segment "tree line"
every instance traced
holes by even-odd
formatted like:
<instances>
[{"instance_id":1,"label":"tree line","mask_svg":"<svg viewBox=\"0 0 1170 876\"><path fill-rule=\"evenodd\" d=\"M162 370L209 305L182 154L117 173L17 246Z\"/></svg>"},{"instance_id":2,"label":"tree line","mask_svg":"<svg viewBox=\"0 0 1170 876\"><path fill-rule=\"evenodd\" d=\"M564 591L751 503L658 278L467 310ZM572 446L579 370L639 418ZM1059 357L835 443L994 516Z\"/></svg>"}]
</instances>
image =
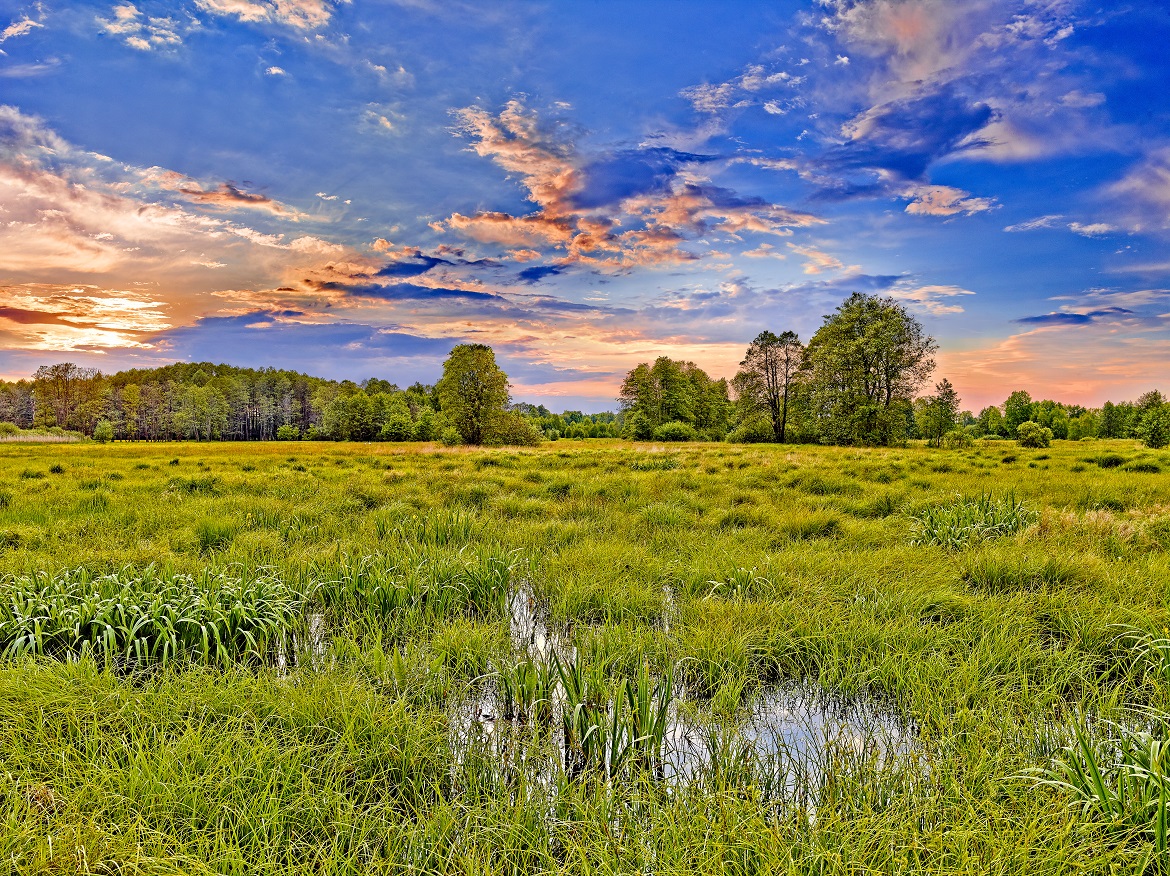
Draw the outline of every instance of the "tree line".
<instances>
[{"instance_id":1,"label":"tree line","mask_svg":"<svg viewBox=\"0 0 1170 876\"><path fill-rule=\"evenodd\" d=\"M750 343L733 379L714 379L692 362L662 358L633 367L622 382L617 413L552 412L543 405L513 404L507 378L486 344L460 344L453 348L435 385L416 383L404 388L381 378L335 381L279 369L251 369L207 363L181 363L108 375L70 363L41 366L29 380L0 383L0 432L27 429L76 432L103 440L279 440L442 441L449 444L532 444L543 439L623 437L638 440L717 440L788 443L813 442L846 445L889 445L920 437L935 446L959 444L981 437L1002 437L1029 443L1060 439L1135 437L1156 448L1170 443L1170 405L1160 392L1150 391L1134 402L1106 402L1099 410L1031 398L1027 391L1012 392L1002 405L985 407L978 415L960 409L960 400L949 380L941 379L928 394L920 392L934 371L937 344L896 299L856 293L844 300L804 345L795 331L763 331Z\"/></svg>"}]
</instances>

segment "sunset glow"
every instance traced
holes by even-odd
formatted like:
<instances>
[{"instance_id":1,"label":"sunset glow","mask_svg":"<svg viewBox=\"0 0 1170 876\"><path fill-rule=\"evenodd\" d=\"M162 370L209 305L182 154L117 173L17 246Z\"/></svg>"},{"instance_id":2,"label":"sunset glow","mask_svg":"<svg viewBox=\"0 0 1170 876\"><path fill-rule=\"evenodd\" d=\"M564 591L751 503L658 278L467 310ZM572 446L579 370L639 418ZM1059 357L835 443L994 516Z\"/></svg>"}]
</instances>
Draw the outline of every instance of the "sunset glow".
<instances>
[{"instance_id":1,"label":"sunset glow","mask_svg":"<svg viewBox=\"0 0 1170 876\"><path fill-rule=\"evenodd\" d=\"M974 411L1024 388L1035 397L1095 405L1170 384L1170 13L1152 0L1115 8L1064 0L1025 2L926 0L814 0L724 5L710 2L474 3L421 0L144 0L135 3L48 0L0 5L0 377L25 378L41 365L68 360L106 372L182 360L290 368L325 377L433 382L454 343L491 343L520 400L593 410L611 409L626 370L661 355L692 360L715 376L732 376L747 344L760 330L795 330L805 341L840 300L856 290L899 298L939 341L938 370Z\"/></svg>"}]
</instances>

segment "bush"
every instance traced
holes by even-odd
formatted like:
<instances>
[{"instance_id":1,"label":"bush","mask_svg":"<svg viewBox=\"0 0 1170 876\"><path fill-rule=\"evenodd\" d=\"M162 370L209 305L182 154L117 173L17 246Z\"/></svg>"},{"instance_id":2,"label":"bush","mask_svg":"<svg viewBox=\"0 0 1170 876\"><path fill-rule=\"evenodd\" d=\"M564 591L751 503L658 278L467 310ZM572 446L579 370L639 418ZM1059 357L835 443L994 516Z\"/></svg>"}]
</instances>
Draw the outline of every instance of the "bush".
<instances>
[{"instance_id":1,"label":"bush","mask_svg":"<svg viewBox=\"0 0 1170 876\"><path fill-rule=\"evenodd\" d=\"M0 437L9 437L19 434L21 430L15 423L4 421L6 422L0 422Z\"/></svg>"},{"instance_id":2,"label":"bush","mask_svg":"<svg viewBox=\"0 0 1170 876\"><path fill-rule=\"evenodd\" d=\"M727 441L734 443L768 443L775 441L775 435L770 421L764 418L754 418L741 424L727 436Z\"/></svg>"},{"instance_id":3,"label":"bush","mask_svg":"<svg viewBox=\"0 0 1170 876\"><path fill-rule=\"evenodd\" d=\"M285 424L277 428L276 435L277 440L284 441L292 441L299 440L301 436L299 427L289 424Z\"/></svg>"},{"instance_id":4,"label":"bush","mask_svg":"<svg viewBox=\"0 0 1170 876\"><path fill-rule=\"evenodd\" d=\"M494 446L534 446L540 443L543 438L542 434L538 427L517 411L509 411L494 419L484 440L485 445Z\"/></svg>"},{"instance_id":5,"label":"bush","mask_svg":"<svg viewBox=\"0 0 1170 876\"><path fill-rule=\"evenodd\" d=\"M424 407L419 412L417 421L414 424L414 430L413 434L414 440L421 441L434 441L439 432L439 422L433 410L428 407Z\"/></svg>"},{"instance_id":6,"label":"bush","mask_svg":"<svg viewBox=\"0 0 1170 876\"><path fill-rule=\"evenodd\" d=\"M943 446L949 449L963 449L971 447L973 444L972 436L966 431L959 429L955 429L947 432L942 439Z\"/></svg>"},{"instance_id":7,"label":"bush","mask_svg":"<svg viewBox=\"0 0 1170 876\"><path fill-rule=\"evenodd\" d=\"M1053 436L1053 431L1032 421L1026 421L1019 424L1016 431L1019 445L1023 447L1036 448L1044 448L1049 447Z\"/></svg>"},{"instance_id":8,"label":"bush","mask_svg":"<svg viewBox=\"0 0 1170 876\"><path fill-rule=\"evenodd\" d=\"M1099 467L1103 469L1119 467L1126 462L1125 457L1115 453L1107 453L1099 456L1092 460Z\"/></svg>"},{"instance_id":9,"label":"bush","mask_svg":"<svg viewBox=\"0 0 1170 876\"><path fill-rule=\"evenodd\" d=\"M100 443L107 443L114 440L115 435L112 423L109 420L103 419L96 423L93 435L94 439Z\"/></svg>"},{"instance_id":10,"label":"bush","mask_svg":"<svg viewBox=\"0 0 1170 876\"><path fill-rule=\"evenodd\" d=\"M1135 429L1136 436L1148 447L1155 449L1166 447L1170 442L1170 405L1164 404L1146 411Z\"/></svg>"},{"instance_id":11,"label":"bush","mask_svg":"<svg viewBox=\"0 0 1170 876\"><path fill-rule=\"evenodd\" d=\"M638 411L632 411L625 417L623 433L624 437L634 440L649 440L653 437L654 431L653 425L645 415Z\"/></svg>"},{"instance_id":12,"label":"bush","mask_svg":"<svg viewBox=\"0 0 1170 876\"><path fill-rule=\"evenodd\" d=\"M380 430L380 436L383 440L396 442L409 441L414 437L414 425L409 416L399 413L390 416Z\"/></svg>"},{"instance_id":13,"label":"bush","mask_svg":"<svg viewBox=\"0 0 1170 876\"><path fill-rule=\"evenodd\" d=\"M663 424L653 431L654 440L667 442L680 441L693 441L698 440L698 434L692 426L678 421L674 421Z\"/></svg>"},{"instance_id":14,"label":"bush","mask_svg":"<svg viewBox=\"0 0 1170 876\"><path fill-rule=\"evenodd\" d=\"M458 446L462 444L462 439L458 431L452 426L448 426L442 430L439 436L439 441L446 446Z\"/></svg>"},{"instance_id":15,"label":"bush","mask_svg":"<svg viewBox=\"0 0 1170 876\"><path fill-rule=\"evenodd\" d=\"M310 425L304 434L304 440L313 441L327 440L328 436L321 428L314 424L315 425Z\"/></svg>"}]
</instances>

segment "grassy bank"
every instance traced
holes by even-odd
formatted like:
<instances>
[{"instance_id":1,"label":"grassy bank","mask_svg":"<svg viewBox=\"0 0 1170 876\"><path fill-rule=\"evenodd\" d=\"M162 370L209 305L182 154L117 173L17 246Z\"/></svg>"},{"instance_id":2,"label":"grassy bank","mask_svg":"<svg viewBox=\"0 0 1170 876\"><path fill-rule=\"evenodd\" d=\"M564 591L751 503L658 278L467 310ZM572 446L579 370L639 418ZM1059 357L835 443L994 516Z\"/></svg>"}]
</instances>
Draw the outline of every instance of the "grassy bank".
<instances>
[{"instance_id":1,"label":"grassy bank","mask_svg":"<svg viewBox=\"0 0 1170 876\"><path fill-rule=\"evenodd\" d=\"M1170 457L1124 442L1059 443L1040 451L996 441L962 451L643 445L596 441L518 450L441 449L414 445L268 444L0 445L0 649L1 858L22 872L343 873L376 872L1156 872L1156 842L1140 820L1118 819L1035 777L1085 727L1108 760L1109 721L1135 728L1135 710L1170 711L1170 687L1156 646L1170 626ZM877 757L859 747L825 748L796 796L777 786L742 747L742 718L770 689L798 680L839 699L878 708L900 727L902 757ZM655 684L671 677L670 721L686 719L711 745L688 781L664 781L658 753ZM608 727L624 760L588 747L589 726ZM518 598L546 648L517 624Z\"/></svg>"}]
</instances>

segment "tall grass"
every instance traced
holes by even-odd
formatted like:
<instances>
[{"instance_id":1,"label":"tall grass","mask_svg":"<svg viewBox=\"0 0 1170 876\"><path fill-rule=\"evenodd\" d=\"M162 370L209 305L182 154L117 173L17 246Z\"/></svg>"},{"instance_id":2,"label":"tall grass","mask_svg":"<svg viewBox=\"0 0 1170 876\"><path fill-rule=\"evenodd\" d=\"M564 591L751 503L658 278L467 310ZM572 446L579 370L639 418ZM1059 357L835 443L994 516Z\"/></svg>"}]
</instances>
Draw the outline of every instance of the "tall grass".
<instances>
[{"instance_id":1,"label":"tall grass","mask_svg":"<svg viewBox=\"0 0 1170 876\"><path fill-rule=\"evenodd\" d=\"M223 665L237 661L262 662L271 660L284 650L299 609L299 598L275 578L259 577L241 578L207 572L196 576L163 576L150 566L142 571L126 569L114 574L94 576L84 569L25 577L9 577L0 581L0 652L5 658L33 655L72 660L91 655L101 660L127 661L137 664L165 664L177 661Z\"/></svg>"},{"instance_id":2,"label":"tall grass","mask_svg":"<svg viewBox=\"0 0 1170 876\"><path fill-rule=\"evenodd\" d=\"M1028 508L1012 494L997 501L990 492L974 498L963 497L951 503L928 506L916 514L911 514L911 543L915 545L937 545L954 550L961 549L978 542L1007 536L1035 525L1039 515Z\"/></svg>"}]
</instances>

